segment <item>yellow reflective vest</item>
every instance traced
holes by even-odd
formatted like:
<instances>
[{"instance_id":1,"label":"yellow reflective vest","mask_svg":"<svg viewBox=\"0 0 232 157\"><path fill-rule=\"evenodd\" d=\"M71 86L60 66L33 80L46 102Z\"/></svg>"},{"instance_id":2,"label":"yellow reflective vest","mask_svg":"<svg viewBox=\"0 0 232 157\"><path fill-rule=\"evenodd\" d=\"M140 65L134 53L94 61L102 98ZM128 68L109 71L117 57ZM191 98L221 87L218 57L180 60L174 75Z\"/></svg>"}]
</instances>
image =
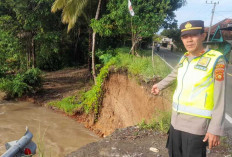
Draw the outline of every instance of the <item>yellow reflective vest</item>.
<instances>
[{"instance_id":1,"label":"yellow reflective vest","mask_svg":"<svg viewBox=\"0 0 232 157\"><path fill-rule=\"evenodd\" d=\"M200 117L207 118L211 119L211 116L214 105L214 69L218 60L224 55L217 51L213 50L209 50L198 57L196 57L189 62L186 54L182 57L179 63L177 79L177 87L173 96L173 109L177 112Z\"/></svg>"}]
</instances>

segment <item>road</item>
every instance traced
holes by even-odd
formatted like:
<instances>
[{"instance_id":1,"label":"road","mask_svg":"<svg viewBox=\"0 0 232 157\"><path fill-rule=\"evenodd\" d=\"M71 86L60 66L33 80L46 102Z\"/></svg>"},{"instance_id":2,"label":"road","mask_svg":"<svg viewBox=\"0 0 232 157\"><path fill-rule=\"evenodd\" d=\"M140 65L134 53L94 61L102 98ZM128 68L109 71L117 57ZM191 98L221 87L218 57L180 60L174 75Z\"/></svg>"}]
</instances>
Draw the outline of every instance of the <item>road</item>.
<instances>
[{"instance_id":1,"label":"road","mask_svg":"<svg viewBox=\"0 0 232 157\"><path fill-rule=\"evenodd\" d=\"M226 126L226 130L230 132L228 132L232 137L232 95L231 97L232 89L232 65L230 64L229 63L227 70L226 79L227 77L226 88L226 121L227 119ZM160 48L162 49L158 52L154 52L157 54L172 68L175 67L183 54L175 52L172 52L164 48Z\"/></svg>"}]
</instances>

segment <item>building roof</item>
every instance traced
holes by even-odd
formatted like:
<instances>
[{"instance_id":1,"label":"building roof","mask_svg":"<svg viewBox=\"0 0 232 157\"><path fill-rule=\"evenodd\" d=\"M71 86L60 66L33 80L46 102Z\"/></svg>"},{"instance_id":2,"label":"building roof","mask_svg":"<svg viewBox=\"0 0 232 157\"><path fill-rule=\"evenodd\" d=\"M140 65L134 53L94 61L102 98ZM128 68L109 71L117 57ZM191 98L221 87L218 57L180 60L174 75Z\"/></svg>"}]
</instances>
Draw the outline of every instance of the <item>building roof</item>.
<instances>
[{"instance_id":1,"label":"building roof","mask_svg":"<svg viewBox=\"0 0 232 157\"><path fill-rule=\"evenodd\" d=\"M211 30L210 35L212 36L215 32L217 29L217 28L219 24L221 28L224 28L228 26L228 24L232 24L232 19L227 18L215 24L211 27ZM224 30L222 30L222 34L224 39L227 40L232 40L232 31ZM205 27L205 32L208 32L209 28L210 27Z\"/></svg>"}]
</instances>

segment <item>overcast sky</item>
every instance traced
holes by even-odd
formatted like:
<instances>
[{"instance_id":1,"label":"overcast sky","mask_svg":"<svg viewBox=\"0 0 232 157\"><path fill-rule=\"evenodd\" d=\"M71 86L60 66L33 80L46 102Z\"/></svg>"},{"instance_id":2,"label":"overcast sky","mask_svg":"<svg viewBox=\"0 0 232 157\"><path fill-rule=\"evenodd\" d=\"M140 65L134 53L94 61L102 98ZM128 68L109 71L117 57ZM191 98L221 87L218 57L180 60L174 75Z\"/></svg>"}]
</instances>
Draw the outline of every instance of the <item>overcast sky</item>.
<instances>
[{"instance_id":1,"label":"overcast sky","mask_svg":"<svg viewBox=\"0 0 232 157\"><path fill-rule=\"evenodd\" d=\"M189 20L202 20L206 23L205 24L206 27L210 25L211 16L212 14L213 4L207 4L206 5L206 0L187 0L187 4L181 8L176 11L175 10L176 16L177 21L178 19L178 27L182 23ZM220 3L216 5L213 21L213 25L220 21L221 21L226 18L231 18L232 20L232 0L219 0L215 1L212 1L212 2L218 2ZM210 3L211 1L211 0L210 1L208 0L208 3Z\"/></svg>"}]
</instances>

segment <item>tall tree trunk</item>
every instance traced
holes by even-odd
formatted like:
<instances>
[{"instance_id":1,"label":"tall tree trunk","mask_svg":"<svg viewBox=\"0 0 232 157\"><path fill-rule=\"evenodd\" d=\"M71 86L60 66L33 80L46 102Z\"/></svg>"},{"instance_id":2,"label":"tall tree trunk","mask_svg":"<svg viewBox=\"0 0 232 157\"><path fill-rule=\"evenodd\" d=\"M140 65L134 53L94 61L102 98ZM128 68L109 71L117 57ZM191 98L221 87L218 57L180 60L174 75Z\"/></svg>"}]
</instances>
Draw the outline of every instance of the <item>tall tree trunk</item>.
<instances>
[{"instance_id":1,"label":"tall tree trunk","mask_svg":"<svg viewBox=\"0 0 232 157\"><path fill-rule=\"evenodd\" d=\"M136 40L135 42L134 38L132 38L132 46L130 52L132 55L135 55L135 48Z\"/></svg>"},{"instance_id":2,"label":"tall tree trunk","mask_svg":"<svg viewBox=\"0 0 232 157\"><path fill-rule=\"evenodd\" d=\"M75 37L76 41L75 39L74 52L74 59L76 63L77 61L76 65L78 65L79 64L81 59L80 58L80 53L78 53L78 45L80 37L80 33L81 31L79 27L76 33L75 31Z\"/></svg>"},{"instance_id":3,"label":"tall tree trunk","mask_svg":"<svg viewBox=\"0 0 232 157\"><path fill-rule=\"evenodd\" d=\"M32 68L35 68L36 66L36 61L35 48L35 43L34 38L32 35L31 42L31 51L32 57L31 55L32 59Z\"/></svg>"},{"instance_id":4,"label":"tall tree trunk","mask_svg":"<svg viewBox=\"0 0 232 157\"><path fill-rule=\"evenodd\" d=\"M91 73L92 67L90 54L92 50L92 29L89 27L88 31L89 35L89 42L88 53L87 57L89 58L87 58L88 62L88 68L90 75Z\"/></svg>"},{"instance_id":5,"label":"tall tree trunk","mask_svg":"<svg viewBox=\"0 0 232 157\"><path fill-rule=\"evenodd\" d=\"M93 31L92 40L92 72L95 84L96 84L96 76L95 61L95 51L96 37L96 33L97 32ZM101 9L100 5L101 7L101 1L103 0L99 0L98 5L97 11L96 12L95 19L98 20L100 12L100 7Z\"/></svg>"},{"instance_id":6,"label":"tall tree trunk","mask_svg":"<svg viewBox=\"0 0 232 157\"><path fill-rule=\"evenodd\" d=\"M29 51L27 50L26 54L27 60L26 58L27 65L27 69L29 69Z\"/></svg>"},{"instance_id":7,"label":"tall tree trunk","mask_svg":"<svg viewBox=\"0 0 232 157\"><path fill-rule=\"evenodd\" d=\"M30 66L31 55L30 46L31 46L30 43L30 38L27 38L26 41L26 45L27 59L27 69L30 69L31 64Z\"/></svg>"},{"instance_id":8,"label":"tall tree trunk","mask_svg":"<svg viewBox=\"0 0 232 157\"><path fill-rule=\"evenodd\" d=\"M135 48L136 40L136 36L134 32L133 31L133 27L132 16L131 19L131 37L132 45L131 49L129 53L132 53L130 54L135 55Z\"/></svg>"},{"instance_id":9,"label":"tall tree trunk","mask_svg":"<svg viewBox=\"0 0 232 157\"><path fill-rule=\"evenodd\" d=\"M96 36L96 32L94 30L92 37L93 42L92 47L92 74L94 79L95 85L96 83L96 76L95 61L95 45L96 41L95 40Z\"/></svg>"},{"instance_id":10,"label":"tall tree trunk","mask_svg":"<svg viewBox=\"0 0 232 157\"><path fill-rule=\"evenodd\" d=\"M132 46L130 52L133 56L134 54L135 56L136 46L138 42L135 37L136 36L132 34Z\"/></svg>"},{"instance_id":11,"label":"tall tree trunk","mask_svg":"<svg viewBox=\"0 0 232 157\"><path fill-rule=\"evenodd\" d=\"M31 67L31 53L30 46L28 46L28 69L32 68Z\"/></svg>"}]
</instances>

